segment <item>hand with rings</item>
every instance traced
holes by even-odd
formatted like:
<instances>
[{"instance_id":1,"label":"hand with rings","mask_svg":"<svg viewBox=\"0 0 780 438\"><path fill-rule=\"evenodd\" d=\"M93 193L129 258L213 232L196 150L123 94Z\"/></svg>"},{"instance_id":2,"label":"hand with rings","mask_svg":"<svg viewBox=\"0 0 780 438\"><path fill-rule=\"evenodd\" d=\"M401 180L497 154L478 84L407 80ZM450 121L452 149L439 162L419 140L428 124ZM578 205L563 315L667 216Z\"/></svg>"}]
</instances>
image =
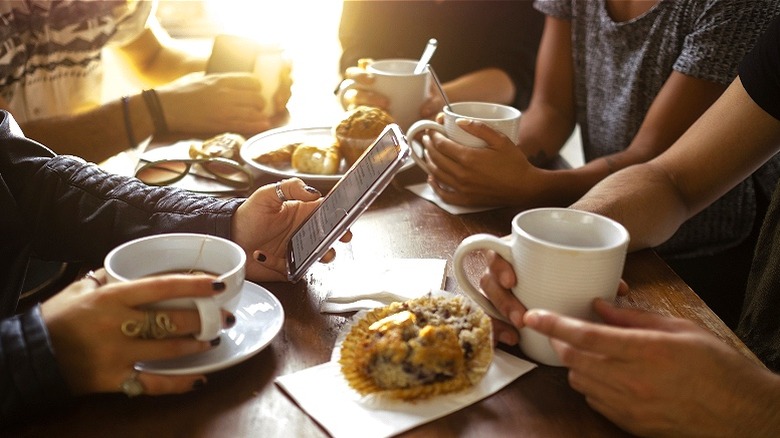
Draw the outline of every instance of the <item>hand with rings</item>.
<instances>
[{"instance_id":1,"label":"hand with rings","mask_svg":"<svg viewBox=\"0 0 780 438\"><path fill-rule=\"evenodd\" d=\"M192 336L201 329L197 310L150 310L149 306L158 301L176 298L210 296L219 292L219 287L214 286L214 278L206 275L169 275L145 278L128 282L107 284L104 270L100 269L75 282L41 305L42 315L48 329L59 366L73 394L104 392L123 392L129 396L180 393L199 388L207 381L205 375L167 376L138 372L133 365L138 362L169 359L208 350L219 344L219 337L211 342L198 341ZM224 311L223 327L228 327L235 323L235 317ZM84 293L85 288L95 293Z\"/></svg>"},{"instance_id":2,"label":"hand with rings","mask_svg":"<svg viewBox=\"0 0 780 438\"><path fill-rule=\"evenodd\" d=\"M321 203L323 195L316 189L307 185L299 178L291 178L261 187L252 194L236 211L233 217L232 232L232 240L244 248L249 258L246 273L247 279L254 281L286 281L286 248L291 234ZM336 253L332 250L323 258L323 262L331 261ZM351 233L347 232L341 240L347 243L351 238Z\"/></svg>"}]
</instances>

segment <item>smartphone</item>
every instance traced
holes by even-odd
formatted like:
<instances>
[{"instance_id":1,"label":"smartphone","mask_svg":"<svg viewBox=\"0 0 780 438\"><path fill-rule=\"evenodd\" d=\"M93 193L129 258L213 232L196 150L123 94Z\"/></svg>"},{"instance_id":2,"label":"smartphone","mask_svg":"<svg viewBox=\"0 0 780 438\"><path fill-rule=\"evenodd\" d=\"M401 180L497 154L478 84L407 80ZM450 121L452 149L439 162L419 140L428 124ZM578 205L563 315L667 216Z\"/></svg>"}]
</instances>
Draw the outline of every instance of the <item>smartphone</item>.
<instances>
[{"instance_id":1,"label":"smartphone","mask_svg":"<svg viewBox=\"0 0 780 438\"><path fill-rule=\"evenodd\" d=\"M298 281L309 267L324 256L327 251L348 229L386 187L410 155L410 148L398 126L394 124L389 124L324 198L323 202L312 213L294 232L289 242L287 252L288 279L293 282Z\"/></svg>"}]
</instances>

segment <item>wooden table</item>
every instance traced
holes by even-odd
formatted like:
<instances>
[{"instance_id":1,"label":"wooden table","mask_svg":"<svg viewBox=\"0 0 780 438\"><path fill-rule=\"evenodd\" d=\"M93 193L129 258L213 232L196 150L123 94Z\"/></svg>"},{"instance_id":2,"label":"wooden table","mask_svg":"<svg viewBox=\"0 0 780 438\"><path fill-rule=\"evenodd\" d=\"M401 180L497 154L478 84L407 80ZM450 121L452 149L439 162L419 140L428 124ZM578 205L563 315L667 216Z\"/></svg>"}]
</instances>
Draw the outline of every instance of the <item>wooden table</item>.
<instances>
[{"instance_id":1,"label":"wooden table","mask_svg":"<svg viewBox=\"0 0 780 438\"><path fill-rule=\"evenodd\" d=\"M266 349L242 363L210 375L208 386L196 392L177 396L127 398L120 394L82 397L67 408L50 413L36 423L12 430L10 435L73 437L111 436L198 437L203 436L322 437L328 434L273 383L275 378L328 361L335 341L350 316L321 314L318 309L329 287L322 280L328 272L353 259L412 258L441 258L450 260L457 245L463 238L476 233L508 234L510 220L517 211L508 208L481 213L453 216L404 189L408 183L422 179L422 172L415 167L398 175L394 181L352 228L354 235L352 243L336 245L337 259L329 265L317 264L298 284L270 283L263 285L278 297L287 313L282 331ZM565 369L540 366L489 398L443 418L412 430L402 436L419 437L481 436L565 437L578 436L608 437L628 435L586 405L584 398L568 386ZM621 305L649 310L692 319L758 362L741 342L673 272L651 250L628 255L624 277L632 288L630 295L619 299ZM482 269L477 258L471 257L466 270L476 277ZM458 290L449 262L445 290ZM523 356L517 349L506 349L512 353Z\"/></svg>"}]
</instances>

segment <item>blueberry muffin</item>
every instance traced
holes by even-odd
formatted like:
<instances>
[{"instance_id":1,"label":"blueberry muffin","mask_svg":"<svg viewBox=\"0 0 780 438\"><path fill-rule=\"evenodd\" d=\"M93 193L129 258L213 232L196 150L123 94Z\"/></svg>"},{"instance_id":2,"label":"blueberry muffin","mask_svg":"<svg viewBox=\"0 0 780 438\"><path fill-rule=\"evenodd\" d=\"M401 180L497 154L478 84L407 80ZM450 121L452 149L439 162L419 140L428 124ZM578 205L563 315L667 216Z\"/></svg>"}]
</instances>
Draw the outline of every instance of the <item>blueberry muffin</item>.
<instances>
[{"instance_id":1,"label":"blueberry muffin","mask_svg":"<svg viewBox=\"0 0 780 438\"><path fill-rule=\"evenodd\" d=\"M487 371L493 356L492 327L489 317L476 305L468 299L457 295L430 295L372 310L356 322L342 344L340 358L341 370L350 386L362 395L377 394L403 400L415 400L464 389L477 383Z\"/></svg>"},{"instance_id":2,"label":"blueberry muffin","mask_svg":"<svg viewBox=\"0 0 780 438\"><path fill-rule=\"evenodd\" d=\"M342 154L346 160L348 165L352 165L360 156L363 152L379 135L387 125L394 122L393 118L385 111L379 108L367 106L359 106L345 113L341 121L335 126L333 130Z\"/></svg>"}]
</instances>

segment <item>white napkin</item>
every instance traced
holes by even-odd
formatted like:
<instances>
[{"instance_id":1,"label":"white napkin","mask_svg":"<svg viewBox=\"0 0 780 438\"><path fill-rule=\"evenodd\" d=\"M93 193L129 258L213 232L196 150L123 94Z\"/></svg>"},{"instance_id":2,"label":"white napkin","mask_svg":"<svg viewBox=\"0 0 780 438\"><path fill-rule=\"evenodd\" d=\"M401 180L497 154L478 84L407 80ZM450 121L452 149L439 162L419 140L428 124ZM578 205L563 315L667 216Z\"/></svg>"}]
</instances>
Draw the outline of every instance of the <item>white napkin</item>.
<instances>
[{"instance_id":1,"label":"white napkin","mask_svg":"<svg viewBox=\"0 0 780 438\"><path fill-rule=\"evenodd\" d=\"M462 391L438 396L413 403L400 401L374 400L367 404L360 395L349 387L341 372L338 362L332 361L291 374L278 377L275 382L297 401L299 406L321 425L335 438L359 437L364 438L389 437L442 417L474 403L495 393L522 375L533 369L536 365L500 350L496 350L493 361L487 373L477 385Z\"/></svg>"},{"instance_id":2,"label":"white napkin","mask_svg":"<svg viewBox=\"0 0 780 438\"><path fill-rule=\"evenodd\" d=\"M406 189L426 200L432 202L449 213L455 215L472 213L491 210L499 207L469 207L459 206L447 203L440 198L433 190L427 182L407 186Z\"/></svg>"},{"instance_id":3,"label":"white napkin","mask_svg":"<svg viewBox=\"0 0 780 438\"><path fill-rule=\"evenodd\" d=\"M326 284L330 285L330 292L321 305L321 313L341 313L380 307L398 301L404 301L422 296L430 291L444 289L446 259L381 259L371 260L352 261L350 265L340 265L338 269L331 271Z\"/></svg>"}]
</instances>

